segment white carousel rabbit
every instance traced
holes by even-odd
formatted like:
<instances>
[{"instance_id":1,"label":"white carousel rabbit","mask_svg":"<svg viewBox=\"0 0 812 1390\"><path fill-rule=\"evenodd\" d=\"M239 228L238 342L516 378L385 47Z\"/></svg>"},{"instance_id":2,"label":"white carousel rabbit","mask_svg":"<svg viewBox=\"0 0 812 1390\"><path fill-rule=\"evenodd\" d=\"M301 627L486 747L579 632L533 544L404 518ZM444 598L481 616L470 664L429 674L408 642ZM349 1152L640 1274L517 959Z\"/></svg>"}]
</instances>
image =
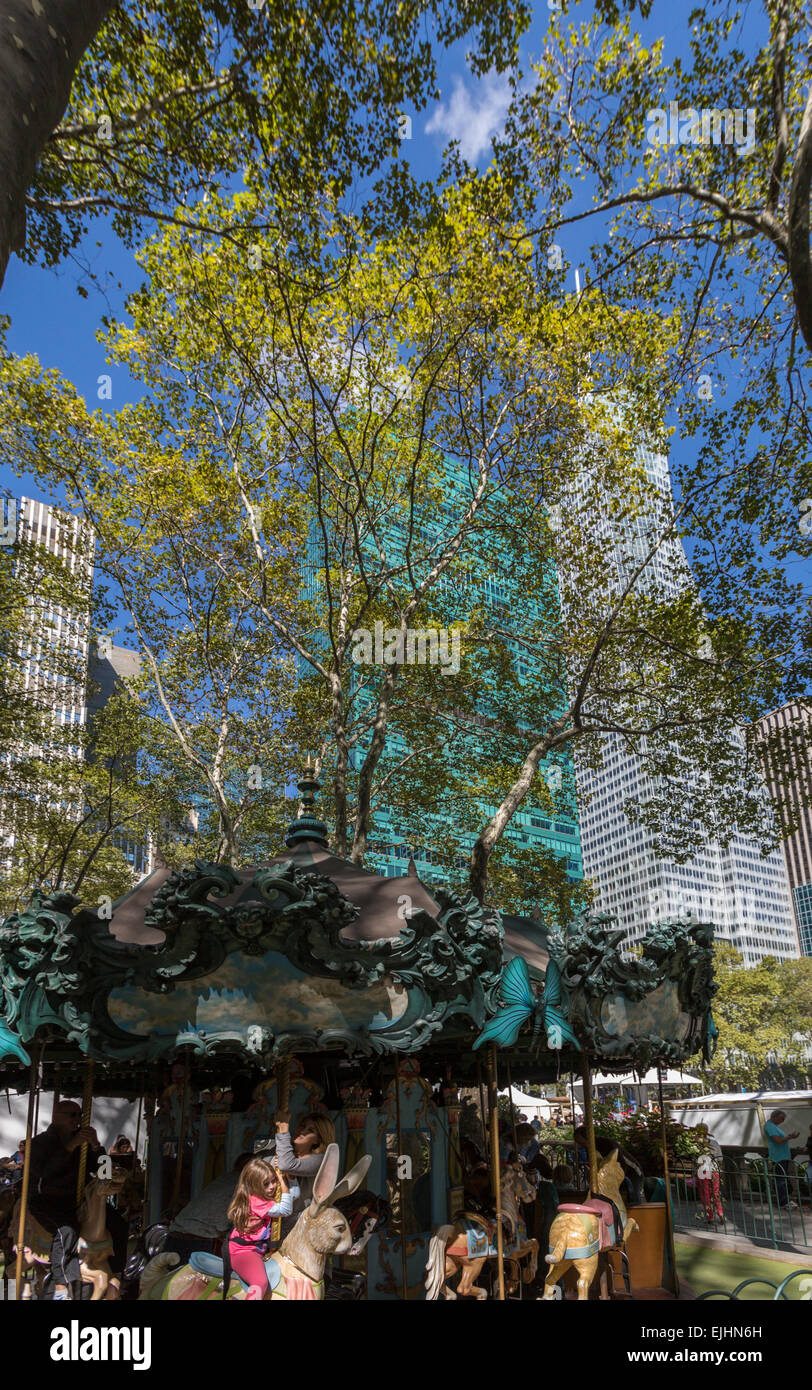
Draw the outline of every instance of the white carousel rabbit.
<instances>
[{"instance_id":1,"label":"white carousel rabbit","mask_svg":"<svg viewBox=\"0 0 812 1390\"><path fill-rule=\"evenodd\" d=\"M284 1272L288 1263L314 1284L319 1284L323 1277L327 1255L347 1253L352 1245L352 1237L346 1217L335 1208L335 1203L354 1192L361 1184L371 1163L371 1156L365 1154L337 1184L340 1158L338 1145L329 1143L314 1182L312 1200L280 1247L275 1258Z\"/></svg>"}]
</instances>

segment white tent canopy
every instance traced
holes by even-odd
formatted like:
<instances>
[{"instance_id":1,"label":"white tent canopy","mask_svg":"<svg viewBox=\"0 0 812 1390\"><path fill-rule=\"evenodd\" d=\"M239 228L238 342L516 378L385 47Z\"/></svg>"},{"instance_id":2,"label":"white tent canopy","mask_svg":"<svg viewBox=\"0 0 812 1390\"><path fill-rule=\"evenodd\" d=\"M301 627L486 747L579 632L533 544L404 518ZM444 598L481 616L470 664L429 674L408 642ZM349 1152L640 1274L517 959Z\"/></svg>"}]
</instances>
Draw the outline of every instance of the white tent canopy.
<instances>
[{"instance_id":1,"label":"white tent canopy","mask_svg":"<svg viewBox=\"0 0 812 1390\"><path fill-rule=\"evenodd\" d=\"M541 1120L548 1119L552 1113L563 1108L561 1100L553 1101L543 1096L539 1097L525 1094L514 1085L510 1092L516 1111L527 1114L529 1120L536 1118ZM509 1095L507 1088L500 1093L506 1097ZM580 1108L576 1108L580 1115Z\"/></svg>"},{"instance_id":2,"label":"white tent canopy","mask_svg":"<svg viewBox=\"0 0 812 1390\"><path fill-rule=\"evenodd\" d=\"M524 1093L514 1086L510 1091L513 1103L517 1110L527 1113L529 1117L533 1114L538 1113L548 1114L557 1107L546 1097L532 1096ZM509 1093L506 1089L500 1093L507 1097Z\"/></svg>"},{"instance_id":3,"label":"white tent canopy","mask_svg":"<svg viewBox=\"0 0 812 1390\"><path fill-rule=\"evenodd\" d=\"M592 1077L592 1087L633 1087L644 1086L657 1088L657 1069L651 1069L641 1076L632 1073L616 1076L611 1076L599 1074ZM670 1087L688 1085L703 1086L702 1080L690 1074L669 1069L661 1074L663 1087ZM583 1081L577 1080L574 1084L575 1093L580 1096L583 1094Z\"/></svg>"}]
</instances>

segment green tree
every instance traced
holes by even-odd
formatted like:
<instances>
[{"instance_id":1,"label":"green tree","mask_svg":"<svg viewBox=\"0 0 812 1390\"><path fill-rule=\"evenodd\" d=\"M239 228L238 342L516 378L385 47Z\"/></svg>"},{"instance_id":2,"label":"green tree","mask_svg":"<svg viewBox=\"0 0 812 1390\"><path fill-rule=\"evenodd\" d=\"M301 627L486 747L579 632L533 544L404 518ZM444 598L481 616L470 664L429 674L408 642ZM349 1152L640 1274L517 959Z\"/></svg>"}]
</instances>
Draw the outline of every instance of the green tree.
<instances>
[{"instance_id":1,"label":"green tree","mask_svg":"<svg viewBox=\"0 0 812 1390\"><path fill-rule=\"evenodd\" d=\"M125 841L141 847L160 838L162 824L180 826L185 810L170 776L150 753L151 731L138 700L123 689L110 697L82 729L72 725L50 727L46 746L15 759L3 800L4 831L14 839L0 879L0 916L26 903L34 890L71 892L109 917L111 903L135 885L136 877L124 851Z\"/></svg>"},{"instance_id":2,"label":"green tree","mask_svg":"<svg viewBox=\"0 0 812 1390\"><path fill-rule=\"evenodd\" d=\"M782 1089L791 1081L803 1082L808 1066L804 1059L804 1050L812 1040L808 1002L810 974L809 961L778 961L768 955L754 968L745 968L742 958L728 943L718 942L715 948L715 972L719 989L714 1001L714 1015L719 1031L718 1047L711 1063L704 1073L710 1089L718 1091L767 1088Z\"/></svg>"},{"instance_id":3,"label":"green tree","mask_svg":"<svg viewBox=\"0 0 812 1390\"><path fill-rule=\"evenodd\" d=\"M775 688L776 702L806 694L812 675L812 594L799 558L808 559L812 542L812 468L808 394L812 321L809 214L812 155L812 99L808 90L807 15L794 0L714 1L690 13L689 54L667 61L665 35L674 18L671 6L600 1L588 23L553 20L536 70L536 86L517 96L498 158L526 194L528 235L542 252L541 272L561 293L564 275L571 277L575 236L590 235L588 288L579 299L579 312L621 315L652 304L667 307L675 331L663 350L662 403L687 443L675 460L674 484L682 505L680 527L691 543L691 564L709 617L723 622L736 617L739 589L762 584L766 570L784 570L784 596L762 607L764 642L782 655L784 677ZM718 536L725 536L727 566L717 565Z\"/></svg>"},{"instance_id":4,"label":"green tree","mask_svg":"<svg viewBox=\"0 0 812 1390\"><path fill-rule=\"evenodd\" d=\"M243 776L268 738L290 771L294 746L313 748L327 777L335 851L361 864L367 854L377 805L392 804L410 835L438 805L453 828L438 848L453 867L465 832L477 835L470 885L483 898L494 863L493 890L502 905L555 907L565 920L579 898L560 862L524 849L506 834L522 814L559 815L572 798L572 785L552 788L563 750L580 743L598 755L604 734L619 731L665 785L647 810L677 855L737 823L770 834L758 781L743 762L734 734L776 685L775 660L764 648L750 590L738 590L736 619L709 629L701 601L689 584L678 600L651 579L651 560L665 550L676 565L677 516L649 482L632 448L643 417L655 428L664 354L651 351L654 329L668 343L668 321L647 312L576 315L548 295L532 255L517 259L510 193L493 177L447 189L441 215L421 230L375 240L340 213L331 223L329 252L307 269L269 239L249 264L230 242L169 228L143 251L146 286L130 300L130 322L106 329L109 352L142 382L144 397L116 415L90 414L69 386L28 359L6 366L1 456L66 491L97 532L101 567L119 587L150 671L156 712L217 808L224 858L237 854L228 754L240 725L240 700L266 698L266 708L239 763ZM466 659L455 674L398 660L358 665L356 642L380 620L401 641L416 626L459 630ZM701 794L675 819L686 762L706 770ZM469 582L484 566L512 603L488 602ZM638 537L630 551L600 524L607 508ZM632 423L616 407L622 382L637 386ZM196 698L205 709L207 735L192 717ZM250 675L231 683L234 652ZM218 226L229 209L211 204L208 214ZM242 195L231 202L238 219L252 198ZM205 672L214 643L218 679Z\"/></svg>"},{"instance_id":5,"label":"green tree","mask_svg":"<svg viewBox=\"0 0 812 1390\"><path fill-rule=\"evenodd\" d=\"M340 196L356 179L369 178L399 147L403 107L419 109L438 92L433 50L467 37L474 51L470 61L475 71L502 70L515 58L519 37L529 22L528 6L437 0L427 5L327 0L315 7L292 7L277 0L166 0L158 7L145 0L3 0L0 21L0 282L12 250L52 265L77 245L92 219L107 214L124 242L131 245L146 222L163 221L194 228L209 187L262 186L274 203L268 226L287 235L316 229L320 201L327 189ZM408 210L401 179L396 178L378 209Z\"/></svg>"}]
</instances>

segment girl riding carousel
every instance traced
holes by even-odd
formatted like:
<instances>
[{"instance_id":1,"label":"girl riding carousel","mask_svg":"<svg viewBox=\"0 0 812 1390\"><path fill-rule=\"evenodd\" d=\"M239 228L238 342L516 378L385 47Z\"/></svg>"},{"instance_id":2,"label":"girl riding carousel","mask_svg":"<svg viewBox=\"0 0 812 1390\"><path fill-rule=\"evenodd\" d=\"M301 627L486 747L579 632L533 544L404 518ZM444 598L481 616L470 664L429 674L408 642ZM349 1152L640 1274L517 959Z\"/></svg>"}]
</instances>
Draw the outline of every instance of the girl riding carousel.
<instances>
[{"instance_id":1,"label":"girl riding carousel","mask_svg":"<svg viewBox=\"0 0 812 1390\"><path fill-rule=\"evenodd\" d=\"M234 1226L228 1242L228 1252L231 1268L249 1287L247 1300L262 1300L268 1290L265 1262L281 1241L281 1218L292 1215L294 1195L290 1190L285 1176L264 1159L258 1157L250 1160L243 1169L228 1214Z\"/></svg>"}]
</instances>

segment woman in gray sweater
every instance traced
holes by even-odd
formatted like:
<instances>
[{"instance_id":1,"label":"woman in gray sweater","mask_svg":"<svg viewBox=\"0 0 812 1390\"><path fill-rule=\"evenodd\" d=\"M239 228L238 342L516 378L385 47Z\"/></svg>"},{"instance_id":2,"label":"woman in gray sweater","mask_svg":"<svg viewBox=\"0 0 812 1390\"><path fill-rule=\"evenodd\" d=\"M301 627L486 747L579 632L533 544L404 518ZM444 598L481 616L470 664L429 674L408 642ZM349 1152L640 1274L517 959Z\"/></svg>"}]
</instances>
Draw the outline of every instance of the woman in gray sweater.
<instances>
[{"instance_id":1,"label":"woman in gray sweater","mask_svg":"<svg viewBox=\"0 0 812 1390\"><path fill-rule=\"evenodd\" d=\"M335 1142L335 1132L333 1124L327 1115L316 1112L309 1113L298 1121L291 1137L290 1128L290 1112L280 1110L275 1113L276 1133L275 1165L299 1188L299 1196L295 1198L292 1217L282 1219L282 1234L283 1238L295 1224L300 1214L310 1204L314 1179L320 1167L328 1144Z\"/></svg>"}]
</instances>

